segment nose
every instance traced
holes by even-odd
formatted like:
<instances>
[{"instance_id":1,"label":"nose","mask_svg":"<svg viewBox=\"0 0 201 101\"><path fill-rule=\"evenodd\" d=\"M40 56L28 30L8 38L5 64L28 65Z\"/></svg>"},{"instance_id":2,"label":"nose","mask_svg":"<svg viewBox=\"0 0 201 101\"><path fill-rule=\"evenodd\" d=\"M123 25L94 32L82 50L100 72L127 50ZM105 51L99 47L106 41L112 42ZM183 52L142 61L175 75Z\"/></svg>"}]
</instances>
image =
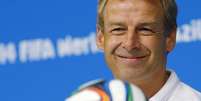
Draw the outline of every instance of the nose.
<instances>
[{"instance_id":1,"label":"nose","mask_svg":"<svg viewBox=\"0 0 201 101\"><path fill-rule=\"evenodd\" d=\"M139 49L140 45L139 35L133 31L129 31L131 32L128 32L124 42L123 45L124 48L128 51L132 51L134 49Z\"/></svg>"}]
</instances>

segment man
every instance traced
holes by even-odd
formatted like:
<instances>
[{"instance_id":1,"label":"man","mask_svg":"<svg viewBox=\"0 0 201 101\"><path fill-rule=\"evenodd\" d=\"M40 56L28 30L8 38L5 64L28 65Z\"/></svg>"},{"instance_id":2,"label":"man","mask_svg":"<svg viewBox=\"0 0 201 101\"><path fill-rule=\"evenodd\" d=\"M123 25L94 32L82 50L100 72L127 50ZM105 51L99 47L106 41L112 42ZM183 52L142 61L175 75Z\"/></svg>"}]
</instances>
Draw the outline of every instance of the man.
<instances>
[{"instance_id":1,"label":"man","mask_svg":"<svg viewBox=\"0 0 201 101\"><path fill-rule=\"evenodd\" d=\"M180 81L173 70L166 70L167 54L173 50L176 42L176 33L177 25L176 21L177 17L177 8L175 0L100 0L98 10L97 35L97 46L104 51L106 61L108 65L111 69L115 78L127 81L140 87L144 93L149 99L151 101L201 101L201 94L197 91L188 86Z\"/></svg>"},{"instance_id":2,"label":"man","mask_svg":"<svg viewBox=\"0 0 201 101\"><path fill-rule=\"evenodd\" d=\"M179 81L174 72L166 70L166 61L168 53L172 51L175 45L176 41L176 31L177 25L176 21L177 15L177 8L176 4L174 0L100 0L99 5L99 14L97 32L97 43L98 47L104 50L106 60L114 75L117 78L128 81L139 86L144 92L147 97L150 98L150 101L201 101L201 97L199 93L188 86Z\"/></svg>"}]
</instances>

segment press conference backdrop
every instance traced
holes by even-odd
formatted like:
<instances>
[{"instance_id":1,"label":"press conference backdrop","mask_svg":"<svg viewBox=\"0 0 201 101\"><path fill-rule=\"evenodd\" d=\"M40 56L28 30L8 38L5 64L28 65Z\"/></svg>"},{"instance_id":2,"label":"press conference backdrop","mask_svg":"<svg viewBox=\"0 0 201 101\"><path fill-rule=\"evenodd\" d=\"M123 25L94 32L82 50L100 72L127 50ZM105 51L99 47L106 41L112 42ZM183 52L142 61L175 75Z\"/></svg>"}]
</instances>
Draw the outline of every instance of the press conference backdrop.
<instances>
[{"instance_id":1,"label":"press conference backdrop","mask_svg":"<svg viewBox=\"0 0 201 101\"><path fill-rule=\"evenodd\" d=\"M112 78L112 75L105 62L104 57L102 52L98 50L95 44L95 33L97 0L0 0L0 101L62 101L79 85L86 81L98 78ZM177 0L179 8L179 13L178 22L179 26L177 34L177 44L175 50L168 57L168 67L175 70L183 81L190 85L201 92L201 63L200 59L201 55L201 0Z\"/></svg>"}]
</instances>

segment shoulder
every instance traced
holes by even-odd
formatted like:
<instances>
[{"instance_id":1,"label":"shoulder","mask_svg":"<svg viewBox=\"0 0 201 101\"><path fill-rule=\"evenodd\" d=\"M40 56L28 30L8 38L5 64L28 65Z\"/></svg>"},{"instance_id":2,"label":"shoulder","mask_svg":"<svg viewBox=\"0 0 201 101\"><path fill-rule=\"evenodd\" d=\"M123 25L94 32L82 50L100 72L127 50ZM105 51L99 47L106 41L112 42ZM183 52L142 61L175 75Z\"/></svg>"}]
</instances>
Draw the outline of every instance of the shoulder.
<instances>
[{"instance_id":1,"label":"shoulder","mask_svg":"<svg viewBox=\"0 0 201 101\"><path fill-rule=\"evenodd\" d=\"M184 82L180 82L177 86L171 97L169 101L201 101L201 93L194 89L188 85L183 83Z\"/></svg>"}]
</instances>

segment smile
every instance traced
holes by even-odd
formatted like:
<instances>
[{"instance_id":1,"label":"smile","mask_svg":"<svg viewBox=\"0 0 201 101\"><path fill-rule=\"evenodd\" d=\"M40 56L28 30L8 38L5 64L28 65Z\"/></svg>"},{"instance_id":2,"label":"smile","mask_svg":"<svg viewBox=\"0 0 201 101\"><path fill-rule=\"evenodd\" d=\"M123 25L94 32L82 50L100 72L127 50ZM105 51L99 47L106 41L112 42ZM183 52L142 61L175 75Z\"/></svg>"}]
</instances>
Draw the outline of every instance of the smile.
<instances>
[{"instance_id":1,"label":"smile","mask_svg":"<svg viewBox=\"0 0 201 101\"><path fill-rule=\"evenodd\" d=\"M118 59L122 62L128 64L134 64L132 65L137 64L138 64L142 62L147 56L146 55L140 56L125 56L117 55Z\"/></svg>"}]
</instances>

